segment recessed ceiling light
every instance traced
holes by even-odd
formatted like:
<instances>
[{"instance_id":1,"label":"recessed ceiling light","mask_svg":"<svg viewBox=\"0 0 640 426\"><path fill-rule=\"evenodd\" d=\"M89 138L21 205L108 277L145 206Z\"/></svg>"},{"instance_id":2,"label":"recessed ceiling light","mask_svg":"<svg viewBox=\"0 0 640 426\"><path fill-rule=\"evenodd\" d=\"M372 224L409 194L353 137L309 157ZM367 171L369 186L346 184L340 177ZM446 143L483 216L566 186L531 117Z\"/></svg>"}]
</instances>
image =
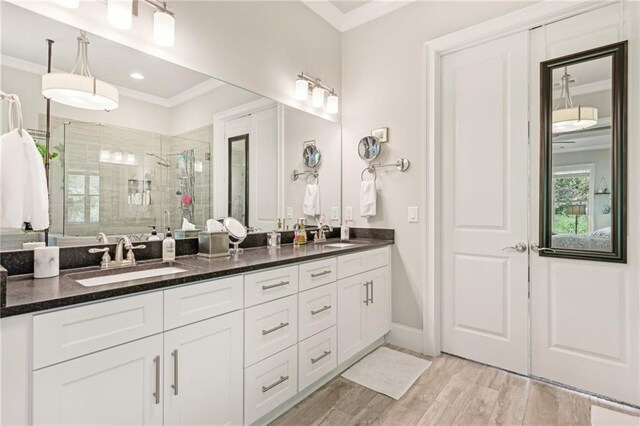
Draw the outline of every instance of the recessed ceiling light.
<instances>
[{"instance_id":1,"label":"recessed ceiling light","mask_svg":"<svg viewBox=\"0 0 640 426\"><path fill-rule=\"evenodd\" d=\"M145 78L144 75L141 74L137 72L135 72L130 74L130 77L137 80L143 80Z\"/></svg>"}]
</instances>

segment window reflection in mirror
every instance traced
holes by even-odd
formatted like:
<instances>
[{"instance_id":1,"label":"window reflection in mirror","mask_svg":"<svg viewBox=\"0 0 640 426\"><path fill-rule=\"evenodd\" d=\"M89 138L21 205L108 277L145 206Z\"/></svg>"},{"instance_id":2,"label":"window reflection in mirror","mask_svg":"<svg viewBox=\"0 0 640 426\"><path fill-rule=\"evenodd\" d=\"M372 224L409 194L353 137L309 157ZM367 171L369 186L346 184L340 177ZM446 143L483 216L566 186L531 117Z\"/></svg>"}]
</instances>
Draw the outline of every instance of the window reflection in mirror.
<instances>
[{"instance_id":1,"label":"window reflection in mirror","mask_svg":"<svg viewBox=\"0 0 640 426\"><path fill-rule=\"evenodd\" d=\"M625 173L624 144L625 84L626 79L624 43L614 45L542 63L542 113L543 123L542 165L541 236L542 246L551 249L542 251L540 255L615 261L624 261L624 214L623 210Z\"/></svg>"}]
</instances>

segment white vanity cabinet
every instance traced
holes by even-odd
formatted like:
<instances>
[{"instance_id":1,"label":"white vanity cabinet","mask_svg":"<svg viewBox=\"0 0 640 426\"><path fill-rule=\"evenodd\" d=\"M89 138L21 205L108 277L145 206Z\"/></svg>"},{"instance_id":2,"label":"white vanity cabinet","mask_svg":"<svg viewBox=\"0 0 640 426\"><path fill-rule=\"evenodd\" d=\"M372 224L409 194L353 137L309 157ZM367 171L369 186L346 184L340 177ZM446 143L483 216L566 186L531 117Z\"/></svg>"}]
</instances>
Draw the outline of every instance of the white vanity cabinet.
<instances>
[{"instance_id":1,"label":"white vanity cabinet","mask_svg":"<svg viewBox=\"0 0 640 426\"><path fill-rule=\"evenodd\" d=\"M338 276L346 277L338 280L338 364L343 363L375 341L383 336L390 330L391 318L391 287L388 249L384 248L366 252L362 252L338 258Z\"/></svg>"}]
</instances>

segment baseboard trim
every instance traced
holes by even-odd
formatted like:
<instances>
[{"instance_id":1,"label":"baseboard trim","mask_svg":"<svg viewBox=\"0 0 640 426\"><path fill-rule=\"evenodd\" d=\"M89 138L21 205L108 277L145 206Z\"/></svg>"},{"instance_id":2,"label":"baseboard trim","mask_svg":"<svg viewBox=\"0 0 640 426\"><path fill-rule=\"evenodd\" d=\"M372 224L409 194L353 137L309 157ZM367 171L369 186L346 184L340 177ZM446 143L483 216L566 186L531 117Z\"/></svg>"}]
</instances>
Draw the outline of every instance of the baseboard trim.
<instances>
[{"instance_id":1,"label":"baseboard trim","mask_svg":"<svg viewBox=\"0 0 640 426\"><path fill-rule=\"evenodd\" d=\"M390 332L387 334L386 339L387 343L401 347L419 353L424 353L423 348L423 330L416 328L403 325L402 324L392 323L390 328Z\"/></svg>"}]
</instances>

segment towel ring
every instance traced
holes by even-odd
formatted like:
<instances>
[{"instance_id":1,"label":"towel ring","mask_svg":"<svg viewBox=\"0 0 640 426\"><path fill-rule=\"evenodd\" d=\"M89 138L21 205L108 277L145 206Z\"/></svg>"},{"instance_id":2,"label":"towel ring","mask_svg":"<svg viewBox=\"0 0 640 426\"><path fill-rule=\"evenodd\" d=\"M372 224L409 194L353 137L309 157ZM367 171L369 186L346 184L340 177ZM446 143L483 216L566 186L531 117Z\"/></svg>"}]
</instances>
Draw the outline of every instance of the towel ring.
<instances>
[{"instance_id":1,"label":"towel ring","mask_svg":"<svg viewBox=\"0 0 640 426\"><path fill-rule=\"evenodd\" d=\"M311 177L315 177L316 179L316 184L319 183L319 177L317 172L313 171L314 172L309 172L306 177L306 183L309 184L309 178Z\"/></svg>"},{"instance_id":2,"label":"towel ring","mask_svg":"<svg viewBox=\"0 0 640 426\"><path fill-rule=\"evenodd\" d=\"M377 174L375 168L370 166L364 169L361 174L361 181L364 181L364 173L367 171L374 176L373 181L375 182L377 179Z\"/></svg>"}]
</instances>

